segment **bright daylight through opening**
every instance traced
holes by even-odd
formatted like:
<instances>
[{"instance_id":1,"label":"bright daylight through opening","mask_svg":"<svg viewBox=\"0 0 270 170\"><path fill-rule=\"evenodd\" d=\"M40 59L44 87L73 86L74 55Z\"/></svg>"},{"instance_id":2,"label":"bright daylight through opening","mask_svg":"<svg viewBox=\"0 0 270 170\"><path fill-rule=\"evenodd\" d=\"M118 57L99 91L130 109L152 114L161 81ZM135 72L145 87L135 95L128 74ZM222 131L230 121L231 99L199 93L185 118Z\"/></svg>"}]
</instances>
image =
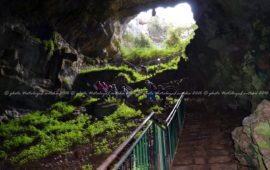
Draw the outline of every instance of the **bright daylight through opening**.
<instances>
[{"instance_id":1,"label":"bright daylight through opening","mask_svg":"<svg viewBox=\"0 0 270 170\"><path fill-rule=\"evenodd\" d=\"M122 55L123 59L135 65L146 65L150 71L152 67L154 67L153 71L156 73L161 72L168 69L177 69L177 64L182 58L187 59L185 52L186 47L195 34L194 32L197 28L190 5L187 3L182 3L172 7L168 7L166 8L160 7L146 11L140 13L126 25L125 30L122 35L121 50Z\"/></svg>"}]
</instances>

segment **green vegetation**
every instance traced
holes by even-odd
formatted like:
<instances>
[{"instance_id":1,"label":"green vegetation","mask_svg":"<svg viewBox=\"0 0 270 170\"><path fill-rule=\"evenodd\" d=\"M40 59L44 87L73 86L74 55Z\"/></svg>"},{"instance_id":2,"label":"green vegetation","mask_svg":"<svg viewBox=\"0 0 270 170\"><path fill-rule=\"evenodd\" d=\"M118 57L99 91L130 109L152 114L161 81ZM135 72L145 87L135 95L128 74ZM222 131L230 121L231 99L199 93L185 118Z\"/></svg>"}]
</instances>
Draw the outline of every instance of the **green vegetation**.
<instances>
[{"instance_id":1,"label":"green vegetation","mask_svg":"<svg viewBox=\"0 0 270 170\"><path fill-rule=\"evenodd\" d=\"M129 33L124 33L123 37L124 43L125 41L125 46L129 46L131 48L149 48L154 47L154 43L153 42L149 37L142 33L140 35L136 36L133 35Z\"/></svg>"},{"instance_id":2,"label":"green vegetation","mask_svg":"<svg viewBox=\"0 0 270 170\"><path fill-rule=\"evenodd\" d=\"M63 121L57 120L61 117L64 117L70 114L74 111L74 107L63 102L58 102L51 107L47 113L36 112L30 113L20 118L15 119L6 124L0 125L0 138L3 139L3 143L0 144L1 155L1 159L8 158L12 163L16 163L23 164L29 161L45 157L51 153L57 152L61 152L66 150L74 143L84 143L88 141L83 132L83 127L89 123L91 116L87 115L81 115L71 120L67 121ZM15 151L18 154L11 154Z\"/></svg>"},{"instance_id":3,"label":"green vegetation","mask_svg":"<svg viewBox=\"0 0 270 170\"><path fill-rule=\"evenodd\" d=\"M173 105L177 102L178 98L168 97L167 98L167 102L172 105Z\"/></svg>"},{"instance_id":4,"label":"green vegetation","mask_svg":"<svg viewBox=\"0 0 270 170\"><path fill-rule=\"evenodd\" d=\"M96 142L93 144L97 147L95 147L95 152L94 154L96 155L107 154L111 152L112 152L111 147L109 144L109 143L106 138L103 138L101 142Z\"/></svg>"},{"instance_id":5,"label":"green vegetation","mask_svg":"<svg viewBox=\"0 0 270 170\"><path fill-rule=\"evenodd\" d=\"M75 93L77 94L73 97L73 101L74 100L84 99L86 96L86 94L81 92L79 93Z\"/></svg>"},{"instance_id":6,"label":"green vegetation","mask_svg":"<svg viewBox=\"0 0 270 170\"><path fill-rule=\"evenodd\" d=\"M91 164L87 164L82 166L82 170L92 170L93 168L93 166Z\"/></svg>"},{"instance_id":7,"label":"green vegetation","mask_svg":"<svg viewBox=\"0 0 270 170\"><path fill-rule=\"evenodd\" d=\"M155 112L158 114L162 114L162 112L164 109L164 108L156 104L149 109L148 109L147 113L148 111L148 113Z\"/></svg>"},{"instance_id":8,"label":"green vegetation","mask_svg":"<svg viewBox=\"0 0 270 170\"><path fill-rule=\"evenodd\" d=\"M96 98L90 97L86 100L86 104L89 105L93 103L98 101L100 99Z\"/></svg>"},{"instance_id":9,"label":"green vegetation","mask_svg":"<svg viewBox=\"0 0 270 170\"><path fill-rule=\"evenodd\" d=\"M119 101L114 97L109 97L105 99L105 102L108 103L117 103Z\"/></svg>"},{"instance_id":10,"label":"green vegetation","mask_svg":"<svg viewBox=\"0 0 270 170\"><path fill-rule=\"evenodd\" d=\"M52 39L44 40L43 40L37 37L33 37L32 36L33 40L42 45L47 55L47 60L50 60L54 53L57 48L56 44L57 40L57 36L58 36L57 32L54 32L52 37L50 38Z\"/></svg>"},{"instance_id":11,"label":"green vegetation","mask_svg":"<svg viewBox=\"0 0 270 170\"><path fill-rule=\"evenodd\" d=\"M174 56L181 56L186 58L185 54L185 50L186 46L190 43L190 41L195 35L194 31L198 28L196 24L192 25L188 27L178 27L174 28L168 25L164 27L159 21L152 20L155 23L149 22L149 33L151 38L147 37L147 35L143 35L142 33L138 36L134 36L129 33L124 33L123 40L121 48L122 57L126 60L132 62L144 62L148 60L153 60L159 58L164 58ZM158 39L158 44L163 43L163 48L157 48L151 39ZM163 30L158 33L157 34L156 30ZM160 38L166 35L166 38ZM139 40L141 41L134 41Z\"/></svg>"},{"instance_id":12,"label":"green vegetation","mask_svg":"<svg viewBox=\"0 0 270 170\"><path fill-rule=\"evenodd\" d=\"M135 82L143 80L147 78L147 77L132 69L126 66L114 67L116 66L105 66L107 67L97 68L92 68L84 70L82 70L81 69L80 74L88 74L96 72L106 71L110 72L111 71L116 71L127 76L129 81L131 82L129 83L134 82Z\"/></svg>"},{"instance_id":13,"label":"green vegetation","mask_svg":"<svg viewBox=\"0 0 270 170\"><path fill-rule=\"evenodd\" d=\"M45 40L42 42L44 47L44 49L47 53L47 59L50 60L54 53L55 49L55 44L53 40L51 39L49 40Z\"/></svg>"},{"instance_id":14,"label":"green vegetation","mask_svg":"<svg viewBox=\"0 0 270 170\"><path fill-rule=\"evenodd\" d=\"M71 116L71 114L76 108L73 106L69 105L65 102L59 102L55 104L50 108L49 116L53 118L58 119L64 118L66 119Z\"/></svg>"},{"instance_id":15,"label":"green vegetation","mask_svg":"<svg viewBox=\"0 0 270 170\"><path fill-rule=\"evenodd\" d=\"M8 123L0 125L0 137L1 141L0 148L0 159L5 159L9 160L14 164L24 164L32 160L36 160L47 156L52 153L56 153L68 151L68 150L74 143L83 144L92 141L95 147L94 154L103 154L108 153L120 143L111 142L110 140L119 135L124 138L128 133L130 128L136 126L136 124L132 124L128 126L123 126L123 123L130 119L137 119L141 120L142 118L141 112L133 109L124 104L121 104L116 111L109 116L105 117L104 120L96 120L90 115L86 115L82 114L78 116L72 114L75 109L75 107L65 102L58 102L45 112L36 112L30 113L20 118L14 119ZM96 137L102 134L107 137L101 140L96 140ZM98 101L95 98L89 98L88 102ZM122 137L120 141L122 143Z\"/></svg>"},{"instance_id":16,"label":"green vegetation","mask_svg":"<svg viewBox=\"0 0 270 170\"><path fill-rule=\"evenodd\" d=\"M134 120L142 120L143 118L141 111L137 111L131 108L124 104L121 104L116 111L109 116L105 117L104 120L98 121L95 122L88 127L88 132L91 137L96 137L101 134L106 133L106 135L102 135L102 141L96 141L94 144L95 151L94 155L98 155L111 152L112 149L117 147L121 142L126 139L125 136L130 134L130 128L137 126L138 124L134 123L133 125L127 126L123 126L122 122L125 122L131 119ZM113 139L117 136L123 137L122 138L122 139L116 143L115 139L114 141Z\"/></svg>"},{"instance_id":17,"label":"green vegetation","mask_svg":"<svg viewBox=\"0 0 270 170\"><path fill-rule=\"evenodd\" d=\"M162 73L163 71L170 70L176 70L178 68L178 64L181 59L178 55L177 57L176 57L168 62L166 63L162 63L158 65L154 65L146 67L148 68L148 70L149 74L154 75L158 73ZM185 58L182 59L186 60Z\"/></svg>"},{"instance_id":18,"label":"green vegetation","mask_svg":"<svg viewBox=\"0 0 270 170\"><path fill-rule=\"evenodd\" d=\"M122 57L125 61L131 62L133 64L137 67L142 64L147 65L148 75L143 75L137 70L133 68L129 68L126 64L119 67L111 66L107 66L100 68L90 68L85 70L81 70L80 74L87 74L104 71L110 72L118 72L118 77L123 77L129 82L127 83L132 83L144 80L156 74L161 73L164 71L177 69L178 62L183 60L187 60L187 56L185 55L185 51L186 47L195 34L194 32L197 28L196 24L189 27L182 27L172 28L167 31L164 31L165 28L162 27L163 33L167 33L167 37L162 41L164 48L160 48L156 47L152 40L148 37L146 35L142 34L135 36L129 33L125 33L123 37L123 41L120 49ZM157 24L152 24L153 28L157 27ZM143 64L149 62L151 64Z\"/></svg>"},{"instance_id":19,"label":"green vegetation","mask_svg":"<svg viewBox=\"0 0 270 170\"><path fill-rule=\"evenodd\" d=\"M136 99L138 103L138 105L142 106L146 98L147 94L147 89L145 88L141 89L137 88L136 90L135 88L132 92L131 97Z\"/></svg>"},{"instance_id":20,"label":"green vegetation","mask_svg":"<svg viewBox=\"0 0 270 170\"><path fill-rule=\"evenodd\" d=\"M149 48L121 48L121 52L123 59L124 59L131 62L135 62L142 61L144 62L148 60L153 60L159 58L163 58L170 57L175 55L179 55L179 49L175 48L171 48L159 49L155 47L151 47Z\"/></svg>"}]
</instances>

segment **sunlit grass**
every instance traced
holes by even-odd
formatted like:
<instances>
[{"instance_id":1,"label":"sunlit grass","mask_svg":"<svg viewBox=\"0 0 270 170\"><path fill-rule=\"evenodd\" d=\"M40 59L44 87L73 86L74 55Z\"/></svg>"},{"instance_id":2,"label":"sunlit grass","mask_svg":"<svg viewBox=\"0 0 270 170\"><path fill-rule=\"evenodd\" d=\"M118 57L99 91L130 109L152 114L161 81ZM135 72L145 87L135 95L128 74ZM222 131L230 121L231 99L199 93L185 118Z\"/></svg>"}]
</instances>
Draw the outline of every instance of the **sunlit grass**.
<instances>
[{"instance_id":1,"label":"sunlit grass","mask_svg":"<svg viewBox=\"0 0 270 170\"><path fill-rule=\"evenodd\" d=\"M147 79L147 76L142 74L141 74L135 70L125 65L119 67L113 66L107 66L100 68L91 68L83 70L80 71L80 74L90 74L95 72L108 71L116 71L125 76L129 82L130 83L141 81Z\"/></svg>"}]
</instances>

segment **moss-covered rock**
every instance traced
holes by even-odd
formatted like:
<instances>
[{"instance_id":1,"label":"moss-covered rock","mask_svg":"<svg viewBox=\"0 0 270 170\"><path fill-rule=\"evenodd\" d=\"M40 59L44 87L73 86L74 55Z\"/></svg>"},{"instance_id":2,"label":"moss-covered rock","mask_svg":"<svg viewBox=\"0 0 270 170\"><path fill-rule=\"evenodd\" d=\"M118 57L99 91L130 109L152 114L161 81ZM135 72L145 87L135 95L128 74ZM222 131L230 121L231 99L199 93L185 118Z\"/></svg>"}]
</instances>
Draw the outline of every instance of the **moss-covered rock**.
<instances>
[{"instance_id":1,"label":"moss-covered rock","mask_svg":"<svg viewBox=\"0 0 270 170\"><path fill-rule=\"evenodd\" d=\"M270 168L270 102L264 99L257 108L255 112L248 117L243 120L243 127L238 127L232 132L232 136L235 143L236 156L240 163L247 166L252 167L256 169L265 170Z\"/></svg>"}]
</instances>

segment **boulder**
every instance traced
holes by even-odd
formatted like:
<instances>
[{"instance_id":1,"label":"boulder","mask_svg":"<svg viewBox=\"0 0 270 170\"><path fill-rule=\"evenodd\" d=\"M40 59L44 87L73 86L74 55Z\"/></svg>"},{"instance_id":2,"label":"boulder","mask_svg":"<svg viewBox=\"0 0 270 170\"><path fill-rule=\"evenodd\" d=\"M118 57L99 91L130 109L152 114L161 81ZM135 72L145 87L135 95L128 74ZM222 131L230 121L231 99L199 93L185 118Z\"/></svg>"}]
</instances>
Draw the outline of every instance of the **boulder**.
<instances>
[{"instance_id":1,"label":"boulder","mask_svg":"<svg viewBox=\"0 0 270 170\"><path fill-rule=\"evenodd\" d=\"M256 169L265 170L270 169L270 102L264 99L258 106L254 113L247 117L243 121L243 127L237 127L232 133L232 137L234 141L235 145L235 153L236 157L240 162L243 165Z\"/></svg>"}]
</instances>

